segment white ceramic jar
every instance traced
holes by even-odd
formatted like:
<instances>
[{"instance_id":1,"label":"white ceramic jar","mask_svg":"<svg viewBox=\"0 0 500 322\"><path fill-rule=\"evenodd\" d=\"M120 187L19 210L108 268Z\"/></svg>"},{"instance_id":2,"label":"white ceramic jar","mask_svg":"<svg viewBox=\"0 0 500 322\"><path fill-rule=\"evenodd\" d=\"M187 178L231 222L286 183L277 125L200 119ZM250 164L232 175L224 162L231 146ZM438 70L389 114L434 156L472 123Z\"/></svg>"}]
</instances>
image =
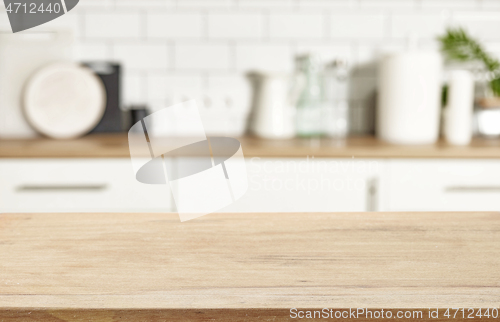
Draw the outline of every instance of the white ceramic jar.
<instances>
[{"instance_id":1,"label":"white ceramic jar","mask_svg":"<svg viewBox=\"0 0 500 322\"><path fill-rule=\"evenodd\" d=\"M447 103L445 110L444 117L444 127L443 132L446 140L449 144L456 145L467 145L470 143L472 136L473 112L474 104L474 81L472 73L466 70L455 70L449 72Z\"/></svg>"},{"instance_id":2,"label":"white ceramic jar","mask_svg":"<svg viewBox=\"0 0 500 322\"><path fill-rule=\"evenodd\" d=\"M382 140L397 144L431 144L438 140L439 133L442 74L442 59L440 54L436 52L409 51L402 53L390 54L382 58L379 68L379 88L377 110L377 135Z\"/></svg>"}]
</instances>

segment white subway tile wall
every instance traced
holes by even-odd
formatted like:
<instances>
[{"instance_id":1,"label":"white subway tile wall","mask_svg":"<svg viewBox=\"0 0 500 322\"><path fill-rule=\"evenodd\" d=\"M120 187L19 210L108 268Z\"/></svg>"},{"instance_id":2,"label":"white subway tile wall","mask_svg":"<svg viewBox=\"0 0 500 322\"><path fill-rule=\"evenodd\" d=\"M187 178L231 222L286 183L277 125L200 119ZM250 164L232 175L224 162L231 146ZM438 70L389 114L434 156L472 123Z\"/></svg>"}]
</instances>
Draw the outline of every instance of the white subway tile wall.
<instances>
[{"instance_id":1,"label":"white subway tile wall","mask_svg":"<svg viewBox=\"0 0 500 322\"><path fill-rule=\"evenodd\" d=\"M307 52L318 52L327 62L337 58L346 58L354 68L351 80L352 115L372 115L373 101L376 85L376 69L373 62L384 52L404 49L409 36L418 37L419 47L426 49L438 49L435 39L449 25L461 25L484 42L487 48L500 57L500 0L81 0L78 6L63 17L46 25L63 26L75 30L76 41L76 59L81 61L110 60L122 62L124 70L124 105L144 103L159 108L180 100L196 97L209 114L213 111L213 118L226 116L233 121L222 120L219 124L241 124L248 111L251 93L244 74L255 69L273 72L292 72L294 55ZM353 121L353 132L363 132L371 129L368 121ZM7 16L3 14L0 29L8 27Z\"/></svg>"},{"instance_id":2,"label":"white subway tile wall","mask_svg":"<svg viewBox=\"0 0 500 322\"><path fill-rule=\"evenodd\" d=\"M265 43L252 43L248 42L248 43L237 44L235 52L236 64L236 71L239 73L243 73L250 70L255 70L277 72L291 71L293 63L293 53L291 44Z\"/></svg>"},{"instance_id":3,"label":"white subway tile wall","mask_svg":"<svg viewBox=\"0 0 500 322\"><path fill-rule=\"evenodd\" d=\"M115 43L113 46L113 50L112 59L121 62L125 66L126 70L137 71L166 71L169 67L169 57L168 44L160 42L127 41L122 43Z\"/></svg>"},{"instance_id":4,"label":"white subway tile wall","mask_svg":"<svg viewBox=\"0 0 500 322\"><path fill-rule=\"evenodd\" d=\"M154 11L152 12L148 12L146 17L147 33L147 38L152 39L171 39L175 40L184 39L202 39L204 34L204 14L196 12L188 13L181 12L181 13L172 12L164 13L159 13Z\"/></svg>"},{"instance_id":5,"label":"white subway tile wall","mask_svg":"<svg viewBox=\"0 0 500 322\"><path fill-rule=\"evenodd\" d=\"M172 66L174 70L184 71L208 71L221 72L230 70L232 65L231 54L231 45L228 43L212 43L208 42L202 43L193 43L179 42L174 45L174 65Z\"/></svg>"},{"instance_id":6,"label":"white subway tile wall","mask_svg":"<svg viewBox=\"0 0 500 322\"><path fill-rule=\"evenodd\" d=\"M251 39L262 39L263 35L264 27L263 28L264 19L263 15L256 13L224 12L226 13L208 13L208 26L207 30L209 39L219 39L223 40L232 39L238 40Z\"/></svg>"},{"instance_id":7,"label":"white subway tile wall","mask_svg":"<svg viewBox=\"0 0 500 322\"><path fill-rule=\"evenodd\" d=\"M90 14L84 15L84 38L91 39L138 39L142 36L142 24L141 22L142 18L139 12L125 12L107 11L105 12L97 12Z\"/></svg>"},{"instance_id":8,"label":"white subway tile wall","mask_svg":"<svg viewBox=\"0 0 500 322\"><path fill-rule=\"evenodd\" d=\"M274 40L285 39L289 40L310 39L325 39L326 34L325 22L326 18L324 14L320 12L316 13L301 12L293 13L271 13L269 16L269 39Z\"/></svg>"}]
</instances>

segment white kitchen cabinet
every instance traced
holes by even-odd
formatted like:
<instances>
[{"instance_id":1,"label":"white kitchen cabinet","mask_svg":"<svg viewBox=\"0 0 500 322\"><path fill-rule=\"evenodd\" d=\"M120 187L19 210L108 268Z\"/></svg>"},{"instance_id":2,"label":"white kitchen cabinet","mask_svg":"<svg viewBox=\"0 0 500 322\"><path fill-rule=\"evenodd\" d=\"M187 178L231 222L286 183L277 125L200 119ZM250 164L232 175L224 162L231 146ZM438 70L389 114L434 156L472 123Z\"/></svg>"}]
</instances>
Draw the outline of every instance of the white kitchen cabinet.
<instances>
[{"instance_id":1,"label":"white kitchen cabinet","mask_svg":"<svg viewBox=\"0 0 500 322\"><path fill-rule=\"evenodd\" d=\"M379 160L292 158L252 158L246 160L247 164L249 185L247 193L239 200L222 210L222 212L343 212L376 211L378 206L378 188L384 168L384 163Z\"/></svg>"},{"instance_id":2,"label":"white kitchen cabinet","mask_svg":"<svg viewBox=\"0 0 500 322\"><path fill-rule=\"evenodd\" d=\"M418 159L361 159L301 158L250 158L246 160L249 188L243 197L220 211L225 212L346 212L369 211L500 211L500 160ZM175 205L168 185L149 185L136 182L129 158L103 159L0 159L0 212L164 212L175 211ZM175 173L180 162L193 162L193 158L174 158L166 162L170 172Z\"/></svg>"},{"instance_id":3,"label":"white kitchen cabinet","mask_svg":"<svg viewBox=\"0 0 500 322\"><path fill-rule=\"evenodd\" d=\"M53 211L84 212L167 212L172 210L172 202L171 193L167 185L149 185L136 182L131 162L127 157L118 159L0 159L0 212L49 212Z\"/></svg>"},{"instance_id":4,"label":"white kitchen cabinet","mask_svg":"<svg viewBox=\"0 0 500 322\"><path fill-rule=\"evenodd\" d=\"M435 160L410 160L390 160L388 166L387 193L383 195L384 210L391 211L500 211L500 160Z\"/></svg>"}]
</instances>

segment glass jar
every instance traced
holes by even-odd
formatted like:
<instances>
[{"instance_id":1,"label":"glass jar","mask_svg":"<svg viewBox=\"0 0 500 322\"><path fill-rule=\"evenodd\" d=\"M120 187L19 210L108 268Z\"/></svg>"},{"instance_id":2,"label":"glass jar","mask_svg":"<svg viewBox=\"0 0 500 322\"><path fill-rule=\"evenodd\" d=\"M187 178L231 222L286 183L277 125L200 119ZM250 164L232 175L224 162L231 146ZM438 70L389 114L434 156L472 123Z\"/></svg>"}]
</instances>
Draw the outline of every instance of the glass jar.
<instances>
[{"instance_id":1,"label":"glass jar","mask_svg":"<svg viewBox=\"0 0 500 322\"><path fill-rule=\"evenodd\" d=\"M349 129L349 110L348 87L349 71L347 61L339 59L326 66L323 79L324 89L323 113L322 120L323 132L328 136L334 138L343 139L347 136Z\"/></svg>"},{"instance_id":2,"label":"glass jar","mask_svg":"<svg viewBox=\"0 0 500 322\"><path fill-rule=\"evenodd\" d=\"M296 71L298 79L302 79L303 85L301 88L296 105L296 131L298 136L303 137L313 137L323 135L323 129L321 120L322 116L322 103L323 99L322 95L321 66L319 58L313 55L308 54L296 57Z\"/></svg>"}]
</instances>

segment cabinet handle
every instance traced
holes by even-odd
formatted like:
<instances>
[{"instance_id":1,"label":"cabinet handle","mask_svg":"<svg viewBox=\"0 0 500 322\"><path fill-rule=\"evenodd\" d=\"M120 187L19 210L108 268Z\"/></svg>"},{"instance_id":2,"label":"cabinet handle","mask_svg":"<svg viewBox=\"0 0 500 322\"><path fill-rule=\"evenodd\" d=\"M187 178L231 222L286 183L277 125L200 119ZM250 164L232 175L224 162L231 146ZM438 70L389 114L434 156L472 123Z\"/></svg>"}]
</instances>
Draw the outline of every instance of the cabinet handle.
<instances>
[{"instance_id":1,"label":"cabinet handle","mask_svg":"<svg viewBox=\"0 0 500 322\"><path fill-rule=\"evenodd\" d=\"M487 192L491 193L500 192L500 186L450 186L445 188L445 192L450 193L482 193Z\"/></svg>"},{"instance_id":2,"label":"cabinet handle","mask_svg":"<svg viewBox=\"0 0 500 322\"><path fill-rule=\"evenodd\" d=\"M376 178L371 178L367 180L367 211L370 212L376 212L378 209L378 179Z\"/></svg>"},{"instance_id":3,"label":"cabinet handle","mask_svg":"<svg viewBox=\"0 0 500 322\"><path fill-rule=\"evenodd\" d=\"M61 184L25 184L17 186L16 190L20 192L53 192L58 191L71 192L94 191L101 191L107 188L107 184L78 184L74 185L68 184L69 185Z\"/></svg>"}]
</instances>

